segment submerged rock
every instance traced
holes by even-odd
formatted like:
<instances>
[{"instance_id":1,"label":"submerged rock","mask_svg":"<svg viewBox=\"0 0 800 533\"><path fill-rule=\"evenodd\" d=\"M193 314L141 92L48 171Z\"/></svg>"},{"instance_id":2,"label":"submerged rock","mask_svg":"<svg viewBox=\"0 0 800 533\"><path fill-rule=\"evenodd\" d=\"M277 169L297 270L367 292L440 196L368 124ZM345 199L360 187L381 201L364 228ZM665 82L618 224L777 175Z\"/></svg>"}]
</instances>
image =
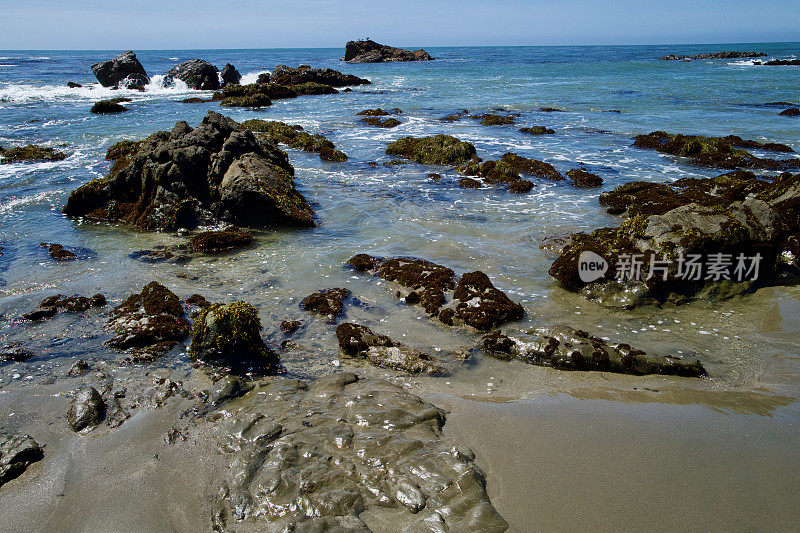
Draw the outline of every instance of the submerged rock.
<instances>
[{"instance_id":1,"label":"submerged rock","mask_svg":"<svg viewBox=\"0 0 800 533\"><path fill-rule=\"evenodd\" d=\"M267 347L260 335L261 325L257 310L248 302L240 301L225 305L215 304L203 309L196 319L192 330L191 355L201 363L216 367L221 367L233 373L238 374L253 372L259 374L273 374L280 368L278 356Z\"/></svg>"},{"instance_id":2,"label":"submerged rock","mask_svg":"<svg viewBox=\"0 0 800 533\"><path fill-rule=\"evenodd\" d=\"M465 163L476 156L475 147L470 143L461 141L454 137L447 135L437 135L424 138L404 137L389 144L386 150L386 154L407 158L421 164L431 164L448 165Z\"/></svg>"},{"instance_id":3,"label":"submerged rock","mask_svg":"<svg viewBox=\"0 0 800 533\"><path fill-rule=\"evenodd\" d=\"M349 323L345 323L337 326L336 333L340 348L349 356L357 358L365 359L375 366L411 373L422 373L432 375L443 375L448 374L446 368L437 362L429 355L397 342L386 336L376 334L366 326Z\"/></svg>"},{"instance_id":4,"label":"submerged rock","mask_svg":"<svg viewBox=\"0 0 800 533\"><path fill-rule=\"evenodd\" d=\"M37 145L27 145L6 149L0 148L0 164L7 164L20 162L37 161L59 161L67 158L66 154L59 152L52 148L48 147L44 147Z\"/></svg>"},{"instance_id":5,"label":"submerged rock","mask_svg":"<svg viewBox=\"0 0 800 533\"><path fill-rule=\"evenodd\" d=\"M85 311L92 307L101 307L106 305L106 297L102 294L97 294L91 297L86 297L74 295L69 297L59 294L44 299L36 310L22 316L29 320L38 320L54 316L60 310L70 312Z\"/></svg>"},{"instance_id":6,"label":"submerged rock","mask_svg":"<svg viewBox=\"0 0 800 533\"><path fill-rule=\"evenodd\" d=\"M252 233L233 227L224 230L206 231L194 235L191 240L191 246L193 251L205 254L214 254L226 252L247 246L253 241Z\"/></svg>"},{"instance_id":7,"label":"submerged rock","mask_svg":"<svg viewBox=\"0 0 800 533\"><path fill-rule=\"evenodd\" d=\"M20 476L32 464L41 460L44 456L41 446L29 435L0 435L0 486Z\"/></svg>"},{"instance_id":8,"label":"submerged rock","mask_svg":"<svg viewBox=\"0 0 800 533\"><path fill-rule=\"evenodd\" d=\"M384 110L380 108L376 108L374 109L365 109L355 114L358 116L370 116L374 117L394 115L403 113L401 109L397 108L388 110Z\"/></svg>"},{"instance_id":9,"label":"submerged rock","mask_svg":"<svg viewBox=\"0 0 800 533\"><path fill-rule=\"evenodd\" d=\"M115 59L96 63L91 66L92 71L102 86L107 87L111 87L119 85L125 79L136 80L143 85L148 84L150 80L144 68L138 60L133 51L126 51L117 56Z\"/></svg>"},{"instance_id":10,"label":"submerged rock","mask_svg":"<svg viewBox=\"0 0 800 533\"><path fill-rule=\"evenodd\" d=\"M519 129L520 132L531 135L536 135L555 134L555 130L541 126L534 126L532 127L524 127Z\"/></svg>"},{"instance_id":11,"label":"submerged rock","mask_svg":"<svg viewBox=\"0 0 800 533\"><path fill-rule=\"evenodd\" d=\"M350 41L346 43L345 54L341 60L353 63L373 63L399 61L429 61L435 59L423 49L414 50L414 51L383 45L369 39L357 41Z\"/></svg>"},{"instance_id":12,"label":"submerged rock","mask_svg":"<svg viewBox=\"0 0 800 533\"><path fill-rule=\"evenodd\" d=\"M291 147L312 153L317 153L323 161L343 162L348 160L347 155L335 148L335 144L320 134L311 135L304 131L300 125L291 125L277 121L267 121L259 119L251 119L241 123L244 128L260 134L276 143L285 144Z\"/></svg>"},{"instance_id":13,"label":"submerged rock","mask_svg":"<svg viewBox=\"0 0 800 533\"><path fill-rule=\"evenodd\" d=\"M385 128L392 128L397 126L401 124L402 122L394 118L382 119L376 116L369 117L361 118L361 122L368 125L380 127Z\"/></svg>"},{"instance_id":14,"label":"submerged rock","mask_svg":"<svg viewBox=\"0 0 800 533\"><path fill-rule=\"evenodd\" d=\"M686 157L698 165L732 170L740 168L772 170L777 170L800 167L800 159L778 160L757 157L740 147L753 148L783 152L792 151L790 147L776 143L762 143L742 139L738 136L716 137L709 137L696 135L669 134L661 130L644 135L640 135L635 138L634 147L646 149L652 149L672 155Z\"/></svg>"},{"instance_id":15,"label":"submerged rock","mask_svg":"<svg viewBox=\"0 0 800 533\"><path fill-rule=\"evenodd\" d=\"M217 68L206 61L198 59L193 59L181 63L170 70L165 77L165 84L176 78L186 83L190 89L201 90L216 90L220 88L218 70Z\"/></svg>"},{"instance_id":16,"label":"submerged rock","mask_svg":"<svg viewBox=\"0 0 800 533\"><path fill-rule=\"evenodd\" d=\"M50 257L58 261L63 261L74 260L78 258L76 254L69 250L65 249L63 245L55 243L42 243L39 245L47 250Z\"/></svg>"},{"instance_id":17,"label":"submerged rock","mask_svg":"<svg viewBox=\"0 0 800 533\"><path fill-rule=\"evenodd\" d=\"M502 115L487 113L483 114L470 117L477 120L483 125L504 125L513 124L517 121L513 115Z\"/></svg>"},{"instance_id":18,"label":"submerged rock","mask_svg":"<svg viewBox=\"0 0 800 533\"><path fill-rule=\"evenodd\" d=\"M484 337L481 343L488 354L501 359L517 359L530 364L552 367L561 370L583 370L612 372L638 375L653 374L674 375L686 377L703 377L707 373L699 361L684 361L681 357L659 356L649 355L626 344L611 344L599 338L591 336L586 332L565 326L557 326L534 331L534 340L522 341L503 335L501 331L496 331Z\"/></svg>"},{"instance_id":19,"label":"submerged rock","mask_svg":"<svg viewBox=\"0 0 800 533\"><path fill-rule=\"evenodd\" d=\"M63 211L68 216L98 220L127 222L143 228L172 230L225 223L247 226L289 226L314 227L313 211L295 187L292 176L294 172L286 154L270 141L258 138L234 121L210 110L199 127L193 129L184 122L178 122L171 132L158 132L134 147L125 155L117 159L108 176L96 179L72 192Z\"/></svg>"},{"instance_id":20,"label":"submerged rock","mask_svg":"<svg viewBox=\"0 0 800 533\"><path fill-rule=\"evenodd\" d=\"M150 354L162 353L172 349L178 342L188 338L190 326L179 298L160 283L154 281L145 286L140 294L132 295L110 312L108 327L117 333L107 344L118 349L138 349Z\"/></svg>"},{"instance_id":21,"label":"submerged rock","mask_svg":"<svg viewBox=\"0 0 800 533\"><path fill-rule=\"evenodd\" d=\"M344 302L351 294L350 290L342 288L331 288L322 290L314 293L303 299L300 305L302 309L308 312L325 316L332 320L340 316L343 312Z\"/></svg>"},{"instance_id":22,"label":"submerged rock","mask_svg":"<svg viewBox=\"0 0 800 533\"><path fill-rule=\"evenodd\" d=\"M80 389L73 398L70 403L67 415L67 419L70 426L73 430L77 432L86 428L98 425L103 419L105 415L105 404L101 396L97 390L89 385Z\"/></svg>"},{"instance_id":23,"label":"submerged rock","mask_svg":"<svg viewBox=\"0 0 800 533\"><path fill-rule=\"evenodd\" d=\"M23 362L31 358L35 355L32 351L28 349L22 344L17 342L13 342L0 346L0 364L11 362Z\"/></svg>"},{"instance_id":24,"label":"submerged rock","mask_svg":"<svg viewBox=\"0 0 800 533\"><path fill-rule=\"evenodd\" d=\"M230 63L226 63L221 72L220 73L220 77L224 85L237 85L240 83L242 76L234 66Z\"/></svg>"},{"instance_id":25,"label":"submerged rock","mask_svg":"<svg viewBox=\"0 0 800 533\"><path fill-rule=\"evenodd\" d=\"M320 84L332 87L340 87L367 84L371 84L370 80L361 78L350 74L343 74L342 72L329 68L312 68L306 65L302 65L297 68L292 68L285 65L278 65L272 70L270 82L287 86L292 86L309 83Z\"/></svg>"},{"instance_id":26,"label":"submerged rock","mask_svg":"<svg viewBox=\"0 0 800 533\"><path fill-rule=\"evenodd\" d=\"M737 171L710 178L684 178L670 185L637 182L626 184L601 195L600 202L614 214L627 213L628 217L619 228L602 228L587 234L575 234L551 267L549 273L566 287L607 305L629 307L645 303L680 302L693 297L720 299L750 291L760 286L796 282L799 273L796 241L799 225L800 174L783 173L771 182L759 179L753 173ZM591 251L592 262L605 263L606 268L584 282L579 271L580 256Z\"/></svg>"},{"instance_id":27,"label":"submerged rock","mask_svg":"<svg viewBox=\"0 0 800 533\"><path fill-rule=\"evenodd\" d=\"M471 178L466 177L460 179L458 183L459 187L469 189L479 189L482 185L481 181Z\"/></svg>"}]
</instances>

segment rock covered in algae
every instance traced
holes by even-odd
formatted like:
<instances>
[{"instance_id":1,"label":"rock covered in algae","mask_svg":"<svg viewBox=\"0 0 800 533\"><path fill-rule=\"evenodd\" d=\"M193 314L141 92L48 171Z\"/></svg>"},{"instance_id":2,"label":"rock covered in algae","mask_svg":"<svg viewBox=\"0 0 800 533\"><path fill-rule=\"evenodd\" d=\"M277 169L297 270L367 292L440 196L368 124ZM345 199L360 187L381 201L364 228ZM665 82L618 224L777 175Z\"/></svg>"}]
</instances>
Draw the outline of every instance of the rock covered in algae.
<instances>
[{"instance_id":1,"label":"rock covered in algae","mask_svg":"<svg viewBox=\"0 0 800 533\"><path fill-rule=\"evenodd\" d=\"M404 137L389 144L386 150L386 154L407 158L421 164L455 165L465 163L476 156L475 147L470 143L462 141L452 136L446 135L436 135L422 138Z\"/></svg>"},{"instance_id":2,"label":"rock covered in algae","mask_svg":"<svg viewBox=\"0 0 800 533\"><path fill-rule=\"evenodd\" d=\"M21 162L44 161L59 161L67 158L66 154L57 151L50 147L44 147L37 145L28 145L26 146L21 146L5 149L0 146L0 164L7 164Z\"/></svg>"},{"instance_id":3,"label":"rock covered in algae","mask_svg":"<svg viewBox=\"0 0 800 533\"><path fill-rule=\"evenodd\" d=\"M343 288L332 288L325 289L315 292L303 299L300 305L300 307L310 313L326 316L330 319L334 319L343 314L344 302L351 294L350 290Z\"/></svg>"},{"instance_id":4,"label":"rock covered in algae","mask_svg":"<svg viewBox=\"0 0 800 533\"><path fill-rule=\"evenodd\" d=\"M351 373L337 373L308 383L282 378L273 379L228 405L219 433L223 451L229 455L231 465L215 517L215 527L223 531L259 529L266 531L377 531L390 529L400 531L457 531L504 532L508 526L489 501L483 472L474 464L474 453L451 442L442 432L446 412L383 380L361 380Z\"/></svg>"},{"instance_id":5,"label":"rock covered in algae","mask_svg":"<svg viewBox=\"0 0 800 533\"><path fill-rule=\"evenodd\" d=\"M261 324L256 308L246 301L238 301L227 305L215 304L201 310L194 322L190 352L196 360L206 365L223 368L237 374L251 372L262 374L273 373L279 369L279 357L268 348L261 337Z\"/></svg>"}]
</instances>

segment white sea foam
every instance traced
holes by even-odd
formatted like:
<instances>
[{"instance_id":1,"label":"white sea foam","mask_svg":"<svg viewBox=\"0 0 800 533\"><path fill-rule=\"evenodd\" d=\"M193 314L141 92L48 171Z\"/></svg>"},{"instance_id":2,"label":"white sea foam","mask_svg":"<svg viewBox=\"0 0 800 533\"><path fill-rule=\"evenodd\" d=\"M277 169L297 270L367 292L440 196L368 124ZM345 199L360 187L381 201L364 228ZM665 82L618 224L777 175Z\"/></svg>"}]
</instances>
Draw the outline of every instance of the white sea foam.
<instances>
[{"instance_id":1,"label":"white sea foam","mask_svg":"<svg viewBox=\"0 0 800 533\"><path fill-rule=\"evenodd\" d=\"M259 76L266 73L271 75L271 71L267 70L263 70L256 72L249 72L243 75L240 84L244 85L256 83Z\"/></svg>"},{"instance_id":2,"label":"white sea foam","mask_svg":"<svg viewBox=\"0 0 800 533\"><path fill-rule=\"evenodd\" d=\"M17 210L22 207L32 204L48 201L52 197L58 195L62 191L56 190L51 191L47 191L27 196L11 199L5 202L0 203L0 214L8 213Z\"/></svg>"},{"instance_id":3,"label":"white sea foam","mask_svg":"<svg viewBox=\"0 0 800 533\"><path fill-rule=\"evenodd\" d=\"M79 88L70 88L66 85L44 85L0 83L0 102L13 103L23 103L74 100L88 100L95 101L100 99L120 97L124 96L137 100L147 99L154 97L177 96L185 94L201 92L189 89L185 83L180 80L175 79L173 83L165 86L163 75L156 75L151 78L151 83L145 86L145 92L122 88L115 90L96 84L87 84Z\"/></svg>"}]
</instances>

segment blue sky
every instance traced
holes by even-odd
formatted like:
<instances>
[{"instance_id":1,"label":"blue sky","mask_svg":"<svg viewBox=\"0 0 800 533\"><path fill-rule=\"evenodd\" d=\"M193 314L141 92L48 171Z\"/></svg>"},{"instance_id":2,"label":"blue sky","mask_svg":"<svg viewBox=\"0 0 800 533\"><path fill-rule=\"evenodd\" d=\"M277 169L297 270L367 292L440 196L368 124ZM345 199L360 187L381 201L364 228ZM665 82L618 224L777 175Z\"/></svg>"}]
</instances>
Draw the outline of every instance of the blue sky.
<instances>
[{"instance_id":1,"label":"blue sky","mask_svg":"<svg viewBox=\"0 0 800 533\"><path fill-rule=\"evenodd\" d=\"M800 1L766 0L762 2L682 0L614 0L610 1L568 0L486 2L471 0L292 0L288 1L256 0L81 0L0 0L0 49L128 49L241 48L298 47L341 47L349 39L369 36L378 41L403 46L720 43L800 41Z\"/></svg>"}]
</instances>

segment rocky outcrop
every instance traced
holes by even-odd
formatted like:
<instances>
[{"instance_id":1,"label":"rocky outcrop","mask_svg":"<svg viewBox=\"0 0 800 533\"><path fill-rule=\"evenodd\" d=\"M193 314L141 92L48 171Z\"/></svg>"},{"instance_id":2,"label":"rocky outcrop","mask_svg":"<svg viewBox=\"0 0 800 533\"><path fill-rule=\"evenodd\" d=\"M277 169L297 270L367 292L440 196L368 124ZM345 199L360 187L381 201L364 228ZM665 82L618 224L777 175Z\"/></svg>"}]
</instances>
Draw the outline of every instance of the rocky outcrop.
<instances>
[{"instance_id":1,"label":"rocky outcrop","mask_svg":"<svg viewBox=\"0 0 800 533\"><path fill-rule=\"evenodd\" d=\"M606 305L626 307L668 301L681 302L694 297L719 299L750 291L764 285L796 282L800 273L798 262L800 221L800 174L785 173L771 181L760 179L750 172L737 171L710 178L684 178L669 185L643 182L629 183L601 195L599 200L611 213L628 215L620 227L598 229L589 234L574 234L550 269L550 274L568 288ZM604 266L589 280L578 271L583 256L585 262Z\"/></svg>"},{"instance_id":2,"label":"rocky outcrop","mask_svg":"<svg viewBox=\"0 0 800 533\"><path fill-rule=\"evenodd\" d=\"M555 134L555 130L542 126L533 126L531 127L524 127L519 129L520 132L531 135L538 135Z\"/></svg>"},{"instance_id":3,"label":"rocky outcrop","mask_svg":"<svg viewBox=\"0 0 800 533\"><path fill-rule=\"evenodd\" d=\"M373 63L399 61L427 61L435 59L423 49L414 50L414 51L383 45L368 39L366 40L346 42L345 54L341 60L353 63Z\"/></svg>"},{"instance_id":4,"label":"rocky outcrop","mask_svg":"<svg viewBox=\"0 0 800 533\"><path fill-rule=\"evenodd\" d=\"M233 227L222 230L207 231L198 233L193 236L190 243L193 251L205 254L215 254L227 252L247 246L253 241L252 233Z\"/></svg>"},{"instance_id":5,"label":"rocky outcrop","mask_svg":"<svg viewBox=\"0 0 800 533\"><path fill-rule=\"evenodd\" d=\"M560 181L566 178L554 168L551 164L531 158L526 158L510 152L502 156L501 161L520 173L553 181Z\"/></svg>"},{"instance_id":6,"label":"rocky outcrop","mask_svg":"<svg viewBox=\"0 0 800 533\"><path fill-rule=\"evenodd\" d=\"M692 163L703 166L733 170L738 168L772 170L782 170L794 168L800 168L800 159L777 160L766 158L759 158L742 148L758 149L781 152L793 152L791 148L785 145L777 143L760 143L756 141L745 140L738 136L716 137L710 137L695 135L671 134L661 131L657 131L644 135L640 135L635 138L634 147L645 149L652 149L672 155L686 157L690 159Z\"/></svg>"},{"instance_id":7,"label":"rocky outcrop","mask_svg":"<svg viewBox=\"0 0 800 533\"><path fill-rule=\"evenodd\" d=\"M394 115L403 113L401 109L397 108L388 110L384 110L380 108L376 108L374 109L365 109L355 114L358 116L365 116L376 117Z\"/></svg>"},{"instance_id":8,"label":"rocky outcrop","mask_svg":"<svg viewBox=\"0 0 800 533\"><path fill-rule=\"evenodd\" d=\"M478 121L483 125L491 126L492 125L503 125L514 124L516 120L515 116L511 115L501 115L489 113L483 113L485 114L474 115L470 117Z\"/></svg>"},{"instance_id":9,"label":"rocky outcrop","mask_svg":"<svg viewBox=\"0 0 800 533\"><path fill-rule=\"evenodd\" d=\"M437 135L428 137L417 138L413 137L404 137L389 144L386 150L386 154L407 158L421 164L428 164L451 165L465 163L476 156L475 147L470 143L461 141L454 137L447 135Z\"/></svg>"},{"instance_id":10,"label":"rocky outcrop","mask_svg":"<svg viewBox=\"0 0 800 533\"><path fill-rule=\"evenodd\" d=\"M145 286L141 293L132 295L110 312L108 327L117 334L108 341L108 345L121 350L130 349L152 355L163 353L171 349L179 342L187 338L190 331L190 326L179 298L168 289L159 283L154 281Z\"/></svg>"},{"instance_id":11,"label":"rocky outcrop","mask_svg":"<svg viewBox=\"0 0 800 533\"><path fill-rule=\"evenodd\" d=\"M519 193L529 192L534 187L533 183L527 180L523 180L515 167L505 161L489 161L481 162L476 159L465 165L458 167L458 171L469 176L476 176L482 178L485 183L490 184L498 184L507 185L509 191ZM475 185L465 180L464 184Z\"/></svg>"},{"instance_id":12,"label":"rocky outcrop","mask_svg":"<svg viewBox=\"0 0 800 533\"><path fill-rule=\"evenodd\" d=\"M772 60L762 63L767 66L800 66L800 59L795 59L787 60Z\"/></svg>"},{"instance_id":13,"label":"rocky outcrop","mask_svg":"<svg viewBox=\"0 0 800 533\"><path fill-rule=\"evenodd\" d=\"M661 60L692 60L715 59L732 59L749 58L766 57L768 54L762 52L748 51L743 52L739 51L721 51L723 52L703 53L692 55L679 55L671 54L658 58Z\"/></svg>"},{"instance_id":14,"label":"rocky outcrop","mask_svg":"<svg viewBox=\"0 0 800 533\"><path fill-rule=\"evenodd\" d=\"M351 294L350 290L342 288L332 288L318 291L308 296L302 300L300 307L307 312L324 316L331 320L337 319L343 312L344 302Z\"/></svg>"},{"instance_id":15,"label":"rocky outcrop","mask_svg":"<svg viewBox=\"0 0 800 533\"><path fill-rule=\"evenodd\" d=\"M287 226L314 227L313 212L302 195L296 190L293 179L294 170L286 154L270 141L256 136L231 119L210 111L198 128L191 128L186 122L178 122L171 132L157 132L138 144L128 144L112 156L117 158L108 176L96 179L77 189L71 194L63 211L68 216L107 221L121 221L147 229L175 230L179 228L194 228L200 225L214 226L225 223L255 227Z\"/></svg>"},{"instance_id":16,"label":"rocky outcrop","mask_svg":"<svg viewBox=\"0 0 800 533\"><path fill-rule=\"evenodd\" d=\"M521 319L524 313L523 307L512 301L501 291L494 287L487 275L480 271L464 274L457 283L454 271L448 268L422 259L408 258L383 259L359 253L347 262L355 271L366 272L396 283L408 291L396 293L409 305L419 304L432 317L437 317L443 323L450 325L466 325L482 331L486 331L507 322ZM451 302L448 306L447 292L453 291Z\"/></svg>"},{"instance_id":17,"label":"rocky outcrop","mask_svg":"<svg viewBox=\"0 0 800 533\"><path fill-rule=\"evenodd\" d=\"M343 352L351 357L365 359L374 366L410 373L421 373L431 375L445 375L448 371L429 355L395 341L387 336L375 334L370 328L359 324L345 323L337 326L336 333L339 345Z\"/></svg>"},{"instance_id":18,"label":"rocky outcrop","mask_svg":"<svg viewBox=\"0 0 800 533\"><path fill-rule=\"evenodd\" d=\"M370 80L361 78L350 74L343 74L342 72L329 68L312 68L306 65L302 65L297 68L292 68L285 65L278 65L273 70L271 74L271 82L279 85L290 86L311 83L325 85L332 87L340 87L367 84L371 84Z\"/></svg>"},{"instance_id":19,"label":"rocky outcrop","mask_svg":"<svg viewBox=\"0 0 800 533\"><path fill-rule=\"evenodd\" d=\"M92 105L90 112L94 114L115 114L129 111L129 108L120 104L121 99L111 99L109 100L101 100Z\"/></svg>"},{"instance_id":20,"label":"rocky outcrop","mask_svg":"<svg viewBox=\"0 0 800 533\"><path fill-rule=\"evenodd\" d=\"M800 116L800 109L798 108L789 108L779 113L780 116L790 116L794 117L796 116Z\"/></svg>"},{"instance_id":21,"label":"rocky outcrop","mask_svg":"<svg viewBox=\"0 0 800 533\"><path fill-rule=\"evenodd\" d=\"M67 158L66 154L59 152L52 148L48 147L44 147L37 145L27 145L5 149L0 146L0 164L6 164L22 162L59 161Z\"/></svg>"},{"instance_id":22,"label":"rocky outcrop","mask_svg":"<svg viewBox=\"0 0 800 533\"><path fill-rule=\"evenodd\" d=\"M368 125L373 126L385 128L393 128L401 124L402 122L394 118L390 118L382 119L376 116L372 116L368 117L361 118L361 122Z\"/></svg>"},{"instance_id":23,"label":"rocky outcrop","mask_svg":"<svg viewBox=\"0 0 800 533\"><path fill-rule=\"evenodd\" d=\"M87 386L80 389L71 400L67 414L67 420L71 428L77 432L98 425L103 419L105 415L105 404L100 394L94 387Z\"/></svg>"},{"instance_id":24,"label":"rocky outcrop","mask_svg":"<svg viewBox=\"0 0 800 533\"><path fill-rule=\"evenodd\" d=\"M44 455L41 447L30 435L0 435L0 487L6 483L20 476L32 464L41 460Z\"/></svg>"},{"instance_id":25,"label":"rocky outcrop","mask_svg":"<svg viewBox=\"0 0 800 533\"><path fill-rule=\"evenodd\" d=\"M115 59L96 63L91 66L92 71L102 86L107 87L111 87L118 86L123 80L127 80L127 84L135 84L143 86L149 83L149 77L133 51L126 51L116 57Z\"/></svg>"},{"instance_id":26,"label":"rocky outcrop","mask_svg":"<svg viewBox=\"0 0 800 533\"><path fill-rule=\"evenodd\" d=\"M190 89L199 90L218 90L220 87L218 69L206 61L199 59L193 59L181 63L170 70L165 77L165 84L169 84L173 79L178 79L184 82Z\"/></svg>"},{"instance_id":27,"label":"rocky outcrop","mask_svg":"<svg viewBox=\"0 0 800 533\"><path fill-rule=\"evenodd\" d=\"M583 168L579 168L575 169L571 169L566 175L571 181L573 186L580 188L590 188L599 187L602 185L603 181L601 177L595 174L589 172Z\"/></svg>"},{"instance_id":28,"label":"rocky outcrop","mask_svg":"<svg viewBox=\"0 0 800 533\"><path fill-rule=\"evenodd\" d=\"M60 310L71 312L85 311L92 307L101 307L106 305L106 297L102 294L97 294L91 297L75 296L69 297L59 294L44 299L36 310L22 316L29 320L39 320L53 316Z\"/></svg>"},{"instance_id":29,"label":"rocky outcrop","mask_svg":"<svg viewBox=\"0 0 800 533\"><path fill-rule=\"evenodd\" d=\"M220 73L220 77L222 81L223 86L228 85L239 85L242 77L236 68L230 63L226 63L221 72Z\"/></svg>"},{"instance_id":30,"label":"rocky outcrop","mask_svg":"<svg viewBox=\"0 0 800 533\"><path fill-rule=\"evenodd\" d=\"M215 304L201 310L194 322L190 354L200 363L225 370L232 373L241 375L249 373L264 374L274 374L280 367L278 356L267 347L260 335L261 325L257 310L250 303L239 301L227 305Z\"/></svg>"},{"instance_id":31,"label":"rocky outcrop","mask_svg":"<svg viewBox=\"0 0 800 533\"><path fill-rule=\"evenodd\" d=\"M347 156L335 147L334 143L330 141L322 135L311 135L304 131L301 125L291 125L277 121L267 121L259 119L251 119L241 123L244 128L262 135L266 138L276 143L285 144L291 147L312 153L318 153L322 161L343 162L348 160Z\"/></svg>"},{"instance_id":32,"label":"rocky outcrop","mask_svg":"<svg viewBox=\"0 0 800 533\"><path fill-rule=\"evenodd\" d=\"M524 341L505 335L500 331L491 332L482 339L481 344L487 354L502 359L517 359L533 365L548 366L561 370L601 371L639 375L651 374L674 375L686 377L698 377L706 375L706 371L698 360L686 361L681 357L649 355L624 343L611 344L604 340L590 335L584 331L565 326L556 326L530 332Z\"/></svg>"}]
</instances>

